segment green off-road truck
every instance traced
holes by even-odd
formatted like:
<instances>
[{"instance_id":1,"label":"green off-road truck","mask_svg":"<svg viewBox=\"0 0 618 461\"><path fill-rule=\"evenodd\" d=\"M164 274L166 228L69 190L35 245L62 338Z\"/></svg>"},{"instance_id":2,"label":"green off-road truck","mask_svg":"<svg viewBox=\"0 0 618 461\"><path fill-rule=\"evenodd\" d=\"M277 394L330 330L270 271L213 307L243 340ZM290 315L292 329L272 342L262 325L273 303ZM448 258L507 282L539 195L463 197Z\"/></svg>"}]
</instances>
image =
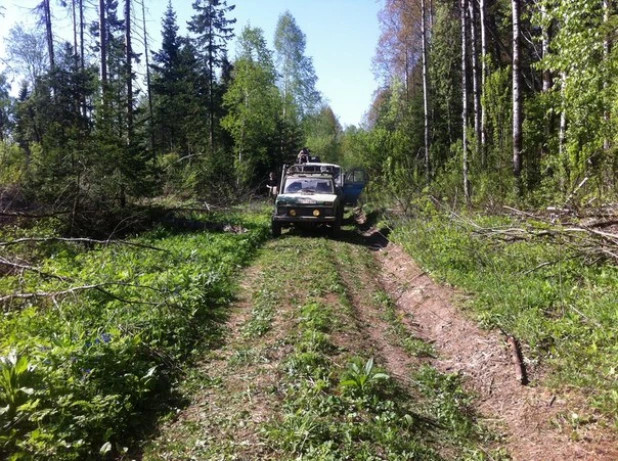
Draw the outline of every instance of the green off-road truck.
<instances>
[{"instance_id":1,"label":"green off-road truck","mask_svg":"<svg viewBox=\"0 0 618 461\"><path fill-rule=\"evenodd\" d=\"M272 232L275 237L280 236L283 228L292 226L301 227L328 226L331 235L336 236L341 228L345 205L355 205L366 183L366 173L360 169L353 169L346 174L339 165L320 163L305 163L288 166L284 166L279 189L272 218Z\"/></svg>"}]
</instances>

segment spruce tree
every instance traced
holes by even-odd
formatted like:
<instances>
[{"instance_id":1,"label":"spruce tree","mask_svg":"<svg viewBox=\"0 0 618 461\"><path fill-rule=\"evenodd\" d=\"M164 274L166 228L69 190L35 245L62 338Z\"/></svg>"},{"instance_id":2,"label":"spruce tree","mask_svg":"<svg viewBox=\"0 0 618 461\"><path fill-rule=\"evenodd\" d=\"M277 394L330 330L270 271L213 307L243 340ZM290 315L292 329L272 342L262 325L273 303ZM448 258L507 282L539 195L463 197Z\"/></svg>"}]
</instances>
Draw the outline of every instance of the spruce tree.
<instances>
[{"instance_id":1,"label":"spruce tree","mask_svg":"<svg viewBox=\"0 0 618 461\"><path fill-rule=\"evenodd\" d=\"M216 70L221 68L226 61L227 55L227 43L234 37L233 28L236 20L226 17L234 10L235 5L228 5L226 0L196 0L192 5L196 13L189 23L189 29L195 36L196 48L200 54L200 58L206 74L206 87L207 95L206 106L208 110L209 124L209 142L211 153L214 149L215 127L216 122L215 115L220 104L220 95L217 88Z\"/></svg>"}]
</instances>

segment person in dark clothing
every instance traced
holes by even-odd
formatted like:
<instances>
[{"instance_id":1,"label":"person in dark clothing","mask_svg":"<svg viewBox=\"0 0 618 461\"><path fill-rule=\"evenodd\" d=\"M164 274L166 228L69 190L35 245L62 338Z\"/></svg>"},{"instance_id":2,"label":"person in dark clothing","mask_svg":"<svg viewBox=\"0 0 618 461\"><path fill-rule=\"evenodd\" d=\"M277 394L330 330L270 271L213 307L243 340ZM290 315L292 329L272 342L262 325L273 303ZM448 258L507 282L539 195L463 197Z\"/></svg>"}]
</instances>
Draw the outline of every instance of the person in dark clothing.
<instances>
[{"instance_id":1,"label":"person in dark clothing","mask_svg":"<svg viewBox=\"0 0 618 461\"><path fill-rule=\"evenodd\" d=\"M304 147L299 153L297 157L297 163L300 164L307 163L309 160L309 149L305 147Z\"/></svg>"},{"instance_id":2,"label":"person in dark clothing","mask_svg":"<svg viewBox=\"0 0 618 461\"><path fill-rule=\"evenodd\" d=\"M266 186L269 190L269 197L273 198L274 200L278 194L278 187L279 185L276 176L274 172L271 172L267 181Z\"/></svg>"}]
</instances>

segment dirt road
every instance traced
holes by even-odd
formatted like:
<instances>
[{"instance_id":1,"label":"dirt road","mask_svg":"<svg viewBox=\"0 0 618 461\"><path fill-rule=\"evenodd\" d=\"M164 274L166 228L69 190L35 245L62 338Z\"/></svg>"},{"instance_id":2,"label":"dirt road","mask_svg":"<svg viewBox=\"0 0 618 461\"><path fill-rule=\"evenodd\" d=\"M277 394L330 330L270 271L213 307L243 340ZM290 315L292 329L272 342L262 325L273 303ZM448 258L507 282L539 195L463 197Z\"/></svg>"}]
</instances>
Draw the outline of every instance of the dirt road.
<instances>
[{"instance_id":1,"label":"dirt road","mask_svg":"<svg viewBox=\"0 0 618 461\"><path fill-rule=\"evenodd\" d=\"M182 387L190 402L163 424L159 435L144 448L143 459L418 459L618 460L616 438L589 410L583 410L578 397L543 388L543 370L530 369L531 386L518 384L507 343L500 332L483 331L456 308L458 295L450 289L436 285L403 251L371 228L363 233L350 226L336 242L318 234L303 235L292 232L268 243L254 265L243 272L237 301L230 312L222 345L205 353Z\"/></svg>"}]
</instances>

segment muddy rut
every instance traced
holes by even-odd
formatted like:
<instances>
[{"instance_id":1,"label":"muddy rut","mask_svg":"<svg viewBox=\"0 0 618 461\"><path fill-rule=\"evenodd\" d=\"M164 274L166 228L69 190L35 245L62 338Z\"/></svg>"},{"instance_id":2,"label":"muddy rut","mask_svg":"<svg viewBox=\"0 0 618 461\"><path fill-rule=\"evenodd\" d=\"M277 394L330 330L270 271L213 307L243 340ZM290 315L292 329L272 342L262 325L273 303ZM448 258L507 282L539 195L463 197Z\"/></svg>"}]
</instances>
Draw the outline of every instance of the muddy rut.
<instances>
[{"instance_id":1,"label":"muddy rut","mask_svg":"<svg viewBox=\"0 0 618 461\"><path fill-rule=\"evenodd\" d=\"M397 245L389 243L377 248L374 254L381 268L381 281L386 289L397 301L398 308L414 317L416 324L416 333L435 346L439 356L430 363L443 372L462 374L466 387L476 395L478 415L506 436L503 445L515 461L557 461L578 460L597 461L618 459L618 442L615 435L595 416L587 426L576 428L569 424L571 415L594 412L586 407L581 397L564 391L549 390L542 385L544 370L533 370L530 374L531 385L524 386L517 380L516 371L506 337L499 332L482 330L456 307L456 291L437 284ZM368 233L367 238L376 238Z\"/></svg>"}]
</instances>

